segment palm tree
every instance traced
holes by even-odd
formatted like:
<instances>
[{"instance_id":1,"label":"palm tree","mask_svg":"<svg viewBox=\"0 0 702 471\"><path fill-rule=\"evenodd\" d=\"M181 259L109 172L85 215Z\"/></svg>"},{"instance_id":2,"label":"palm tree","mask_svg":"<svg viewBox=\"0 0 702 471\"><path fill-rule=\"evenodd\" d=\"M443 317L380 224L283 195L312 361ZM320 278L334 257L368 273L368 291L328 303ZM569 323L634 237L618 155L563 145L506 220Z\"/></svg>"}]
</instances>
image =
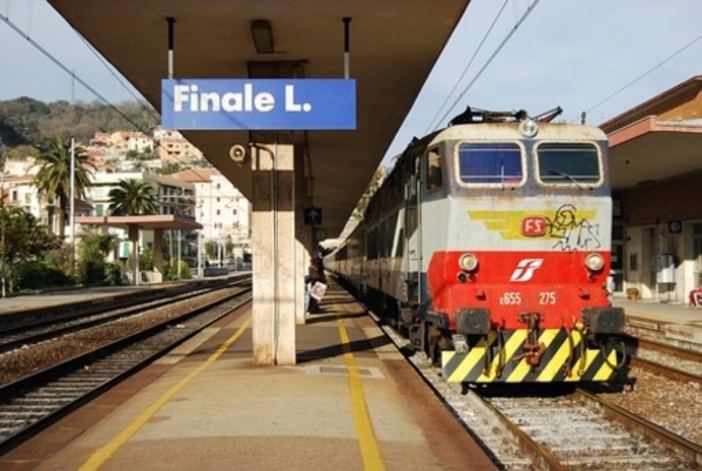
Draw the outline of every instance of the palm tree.
<instances>
[{"instance_id":1,"label":"palm tree","mask_svg":"<svg viewBox=\"0 0 702 471\"><path fill-rule=\"evenodd\" d=\"M40 168L34 179L34 183L40 194L49 199L58 197L59 205L59 235L63 241L65 234L65 224L66 214L69 207L69 202L71 179L71 140L61 136L57 136L53 140L49 140L43 145L35 162ZM81 146L76 146L74 150L74 189L76 198L85 198L86 189L90 186L91 171L88 167L95 171L95 166L90 163L88 155Z\"/></svg>"},{"instance_id":2,"label":"palm tree","mask_svg":"<svg viewBox=\"0 0 702 471\"><path fill-rule=\"evenodd\" d=\"M117 216L132 215L147 215L158 214L159 210L159 206L155 188L149 183L143 180L131 179L121 180L118 187L111 190L108 195L110 200L110 213Z\"/></svg>"}]
</instances>

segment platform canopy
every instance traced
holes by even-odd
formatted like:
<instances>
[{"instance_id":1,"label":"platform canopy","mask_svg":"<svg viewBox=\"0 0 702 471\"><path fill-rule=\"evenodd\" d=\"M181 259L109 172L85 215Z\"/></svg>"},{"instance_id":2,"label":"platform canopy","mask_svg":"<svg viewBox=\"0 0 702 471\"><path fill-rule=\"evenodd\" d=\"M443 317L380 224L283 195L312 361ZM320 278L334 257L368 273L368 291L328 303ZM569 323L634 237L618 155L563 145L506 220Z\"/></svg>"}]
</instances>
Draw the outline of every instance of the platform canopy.
<instances>
[{"instance_id":1,"label":"platform canopy","mask_svg":"<svg viewBox=\"0 0 702 471\"><path fill-rule=\"evenodd\" d=\"M344 18L349 18L350 75L357 83L357 129L353 131L295 131L294 139L304 150L305 161L296 167L306 176L304 187L296 193L323 210L322 228L332 238L340 233L407 114L449 37L471 0L356 0L352 1L306 0L285 1L277 0L153 0L146 2L138 0L49 0L59 13L124 75L156 109L160 109L161 80L168 76L168 18L174 18L174 78L344 78ZM188 131L183 133L247 198L252 195L250 168L236 166L228 156L232 145L259 141L247 131ZM253 28L266 23L270 28Z\"/></svg>"},{"instance_id":2,"label":"platform canopy","mask_svg":"<svg viewBox=\"0 0 702 471\"><path fill-rule=\"evenodd\" d=\"M140 216L85 216L76 218L76 223L88 226L104 226L125 229L125 230L132 226L140 229L153 230L159 229L168 230L195 230L204 228L201 224L191 218L174 215L144 215Z\"/></svg>"},{"instance_id":3,"label":"platform canopy","mask_svg":"<svg viewBox=\"0 0 702 471\"><path fill-rule=\"evenodd\" d=\"M700 150L702 146L702 117L699 112L702 108L702 76L695 76L599 125L609 136L612 185L615 190L623 190L647 185L700 171Z\"/></svg>"}]
</instances>

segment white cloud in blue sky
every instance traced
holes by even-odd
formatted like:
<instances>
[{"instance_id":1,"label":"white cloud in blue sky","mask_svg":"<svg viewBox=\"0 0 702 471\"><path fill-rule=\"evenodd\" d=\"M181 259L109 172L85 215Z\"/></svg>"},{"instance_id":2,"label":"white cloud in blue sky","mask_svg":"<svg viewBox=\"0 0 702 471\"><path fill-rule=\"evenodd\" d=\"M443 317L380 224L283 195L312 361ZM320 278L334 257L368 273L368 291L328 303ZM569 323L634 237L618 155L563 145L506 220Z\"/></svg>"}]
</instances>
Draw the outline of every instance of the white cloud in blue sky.
<instances>
[{"instance_id":1,"label":"white cloud in blue sky","mask_svg":"<svg viewBox=\"0 0 702 471\"><path fill-rule=\"evenodd\" d=\"M598 107L592 109L597 103L668 58L685 45L701 36L702 0L541 0L492 63L448 115L449 119L469 105L480 108L505 110L524 109L535 115L557 106L564 107L563 119L577 121L582 111L589 110L588 123L598 124L696 75L701 74L702 38L680 54ZM45 0L0 0L0 12L108 99L114 102L134 99ZM413 136L424 134L481 40L502 5L504 0L473 0L401 130L389 150L389 155L399 152ZM71 78L4 23L0 21L0 100L26 96L46 101L61 99L91 101L97 98L78 83L74 87ZM460 93L534 0L511 0L475 62L456 89Z\"/></svg>"}]
</instances>

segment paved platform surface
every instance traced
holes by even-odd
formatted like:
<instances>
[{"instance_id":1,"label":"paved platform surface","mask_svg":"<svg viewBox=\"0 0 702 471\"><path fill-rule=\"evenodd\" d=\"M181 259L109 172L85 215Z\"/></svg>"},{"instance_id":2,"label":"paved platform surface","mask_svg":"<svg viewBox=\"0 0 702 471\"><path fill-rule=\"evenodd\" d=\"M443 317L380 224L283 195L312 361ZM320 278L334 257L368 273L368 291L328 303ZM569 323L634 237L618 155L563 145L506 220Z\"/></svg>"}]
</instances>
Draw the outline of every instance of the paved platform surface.
<instances>
[{"instance_id":1,"label":"paved platform surface","mask_svg":"<svg viewBox=\"0 0 702 471\"><path fill-rule=\"evenodd\" d=\"M310 316L309 323L296 329L298 364L290 366L253 366L251 356L250 313L226 324L212 326L141 372L0 458L0 469L7 471L31 470L281 470L446 470L497 469L486 455L460 426L397 351L359 304L336 285L331 286L322 304L323 312Z\"/></svg>"},{"instance_id":2,"label":"paved platform surface","mask_svg":"<svg viewBox=\"0 0 702 471\"><path fill-rule=\"evenodd\" d=\"M624 308L626 316L644 318L657 321L682 324L697 324L702 326L702 308L688 306L684 304L679 304L666 302L643 300L632 301L622 296L614 296L612 299L612 305Z\"/></svg>"},{"instance_id":3,"label":"paved platform surface","mask_svg":"<svg viewBox=\"0 0 702 471\"><path fill-rule=\"evenodd\" d=\"M13 313L21 311L74 303L96 299L107 298L129 294L138 290L149 289L147 286L117 286L115 287L105 287L58 291L48 293L0 298L0 315Z\"/></svg>"}]
</instances>

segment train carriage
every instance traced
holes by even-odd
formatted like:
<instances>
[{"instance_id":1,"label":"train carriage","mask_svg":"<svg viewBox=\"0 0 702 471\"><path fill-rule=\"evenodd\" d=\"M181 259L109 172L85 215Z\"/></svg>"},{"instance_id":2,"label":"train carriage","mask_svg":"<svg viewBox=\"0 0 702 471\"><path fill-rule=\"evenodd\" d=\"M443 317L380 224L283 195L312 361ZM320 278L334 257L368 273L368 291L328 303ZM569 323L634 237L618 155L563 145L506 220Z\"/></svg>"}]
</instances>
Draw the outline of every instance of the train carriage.
<instances>
[{"instance_id":1,"label":"train carriage","mask_svg":"<svg viewBox=\"0 0 702 471\"><path fill-rule=\"evenodd\" d=\"M469 111L449 127L412 142L398 159L395 167L369 204L364 218L344 246L329 257L327 266L352 283L362 294L388 312L394 324L408 334L414 345L428 354L448 381L465 383L610 381L623 369L624 352L617 350L625 316L622 310L611 306L606 289L610 263L612 207L607 159L607 138L598 128L580 125L558 124L526 118L525 113L490 113Z\"/></svg>"}]
</instances>

